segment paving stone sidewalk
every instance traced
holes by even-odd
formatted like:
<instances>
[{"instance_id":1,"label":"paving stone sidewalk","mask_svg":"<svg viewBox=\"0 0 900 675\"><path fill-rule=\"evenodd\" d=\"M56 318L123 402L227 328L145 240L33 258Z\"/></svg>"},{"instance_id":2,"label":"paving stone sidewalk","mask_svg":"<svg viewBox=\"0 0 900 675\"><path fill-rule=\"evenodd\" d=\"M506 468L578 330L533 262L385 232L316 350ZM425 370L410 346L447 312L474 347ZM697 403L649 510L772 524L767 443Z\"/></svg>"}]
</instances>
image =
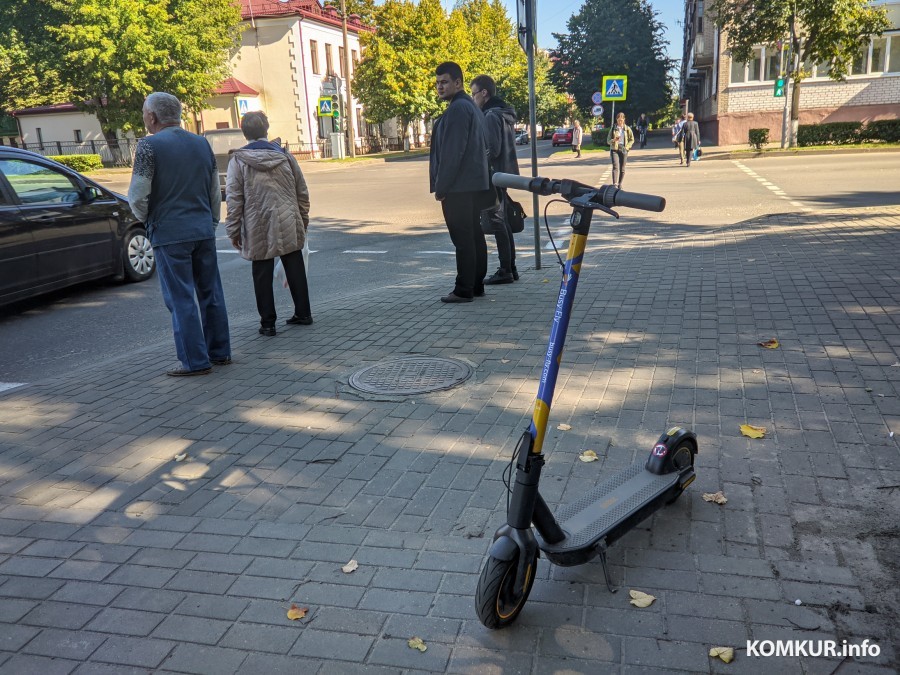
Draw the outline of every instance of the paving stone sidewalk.
<instances>
[{"instance_id":1,"label":"paving stone sidewalk","mask_svg":"<svg viewBox=\"0 0 900 675\"><path fill-rule=\"evenodd\" d=\"M491 633L475 617L473 592L491 535L505 517L504 466L530 414L559 280L552 262L468 306L438 303L452 282L444 275L315 308L316 324L261 338L253 325L234 326L235 363L200 378L166 378L174 352L170 343L93 369L0 394L0 673L398 673L893 673L898 668L900 473L900 207L773 216L713 230L629 220L594 230L586 259L551 420L543 494L553 507L578 495L610 471L645 455L660 431L679 423L699 435L698 478L681 499L634 530L611 549L612 577L623 592L609 594L598 562L563 570L541 560L532 596L514 627ZM358 369L401 353L462 358L475 366L473 378L456 389L392 400L354 396L346 381ZM871 640L882 649L878 658L749 657L746 640ZM645 610L627 603L631 587L659 598ZM738 648L731 665L708 658L713 645ZM738 432L742 422L767 427L766 438L751 441ZM703 501L701 494L721 490L729 500L723 507ZM583 449L595 449L603 460L589 465L576 460ZM294 623L285 614L293 602L310 612ZM424 654L406 646L413 635L428 643ZM782 345L773 351L756 344L774 336ZM360 566L349 575L339 568L353 558Z\"/></svg>"}]
</instances>

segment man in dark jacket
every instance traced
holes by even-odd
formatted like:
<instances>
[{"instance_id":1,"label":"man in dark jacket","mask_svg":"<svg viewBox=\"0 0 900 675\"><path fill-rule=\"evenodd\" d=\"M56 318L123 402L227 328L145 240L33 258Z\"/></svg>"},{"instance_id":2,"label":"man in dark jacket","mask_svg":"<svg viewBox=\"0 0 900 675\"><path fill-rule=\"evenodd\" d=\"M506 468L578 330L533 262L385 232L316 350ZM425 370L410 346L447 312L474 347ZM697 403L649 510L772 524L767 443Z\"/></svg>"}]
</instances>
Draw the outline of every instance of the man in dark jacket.
<instances>
[{"instance_id":1,"label":"man in dark jacket","mask_svg":"<svg viewBox=\"0 0 900 675\"><path fill-rule=\"evenodd\" d=\"M438 96L449 104L443 115L438 118L433 127L430 152L430 190L441 203L444 217L452 242L456 250L457 274L454 290L440 300L446 303L472 302L474 296L484 296L484 278L487 272L487 252L485 239L480 224L480 212L492 203L493 194L490 188L484 130L483 116L464 90L462 70L458 64L446 61L436 68L436 85Z\"/></svg>"},{"instance_id":2,"label":"man in dark jacket","mask_svg":"<svg viewBox=\"0 0 900 675\"><path fill-rule=\"evenodd\" d=\"M473 101L485 114L485 134L488 152L489 169L491 173L500 172L519 175L519 170L515 147L515 137L514 126L517 118L514 108L496 96L496 86L494 80L487 75L479 75L470 82L470 90ZM515 247L513 233L505 213L506 189L497 187L499 204L482 212L481 219L483 230L494 234L497 245L500 267L494 274L484 280L485 285L511 283L519 278L515 264Z\"/></svg>"},{"instance_id":3,"label":"man in dark jacket","mask_svg":"<svg viewBox=\"0 0 900 675\"><path fill-rule=\"evenodd\" d=\"M686 159L686 165L689 167L691 163L693 153L700 145L700 136L699 125L694 119L694 113L687 113L687 120L683 125L679 134L684 145L684 151Z\"/></svg>"}]
</instances>

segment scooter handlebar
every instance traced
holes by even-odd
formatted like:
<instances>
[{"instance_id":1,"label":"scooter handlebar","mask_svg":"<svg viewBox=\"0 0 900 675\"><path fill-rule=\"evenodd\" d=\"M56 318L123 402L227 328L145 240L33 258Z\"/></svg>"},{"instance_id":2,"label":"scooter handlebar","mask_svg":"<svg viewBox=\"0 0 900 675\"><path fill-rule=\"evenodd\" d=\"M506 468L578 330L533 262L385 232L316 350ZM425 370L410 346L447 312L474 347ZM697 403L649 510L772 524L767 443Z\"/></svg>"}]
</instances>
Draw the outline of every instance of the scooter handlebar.
<instances>
[{"instance_id":1,"label":"scooter handlebar","mask_svg":"<svg viewBox=\"0 0 900 675\"><path fill-rule=\"evenodd\" d=\"M497 172L492 177L493 185L497 187L524 190L547 196L560 193L566 200L586 195L607 207L619 206L654 212L662 212L666 205L666 199L660 196L622 191L612 186L595 187L568 180L559 180L540 177L530 177Z\"/></svg>"}]
</instances>

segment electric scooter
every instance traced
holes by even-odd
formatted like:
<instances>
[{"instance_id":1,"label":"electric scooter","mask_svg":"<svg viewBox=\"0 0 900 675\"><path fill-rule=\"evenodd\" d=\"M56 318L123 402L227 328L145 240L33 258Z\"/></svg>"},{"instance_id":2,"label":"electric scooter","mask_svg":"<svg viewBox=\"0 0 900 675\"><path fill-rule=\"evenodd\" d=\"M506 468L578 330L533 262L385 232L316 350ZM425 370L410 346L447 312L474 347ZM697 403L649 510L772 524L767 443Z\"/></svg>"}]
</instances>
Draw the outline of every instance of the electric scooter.
<instances>
[{"instance_id":1,"label":"electric scooter","mask_svg":"<svg viewBox=\"0 0 900 675\"><path fill-rule=\"evenodd\" d=\"M491 630L512 624L522 610L534 582L537 557L541 551L551 563L562 566L580 565L600 556L608 589L613 592L606 560L607 547L662 507L675 501L695 478L694 459L698 449L696 434L675 426L661 435L647 458L617 472L571 504L562 506L555 517L539 492L540 473L545 462L542 449L561 358L593 213L595 209L618 218L612 207L621 206L657 212L665 210L664 197L624 192L613 186L594 187L572 181L494 173L493 184L499 187L526 190L545 196L559 194L573 209L569 223L574 230L569 246L530 428L522 434L514 453L516 473L507 508L507 523L496 531L476 589L476 608L480 621Z\"/></svg>"}]
</instances>

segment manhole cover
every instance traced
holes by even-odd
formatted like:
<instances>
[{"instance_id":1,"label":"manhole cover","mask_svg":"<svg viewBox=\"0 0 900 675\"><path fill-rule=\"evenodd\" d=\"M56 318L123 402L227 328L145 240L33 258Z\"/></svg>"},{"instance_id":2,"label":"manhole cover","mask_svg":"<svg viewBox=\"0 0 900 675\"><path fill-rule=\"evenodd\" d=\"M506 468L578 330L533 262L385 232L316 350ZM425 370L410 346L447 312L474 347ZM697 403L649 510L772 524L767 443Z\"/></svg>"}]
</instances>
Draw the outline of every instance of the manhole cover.
<instances>
[{"instance_id":1,"label":"manhole cover","mask_svg":"<svg viewBox=\"0 0 900 675\"><path fill-rule=\"evenodd\" d=\"M472 368L464 362L448 358L426 357L401 357L381 362L364 368L353 374L349 380L350 386L365 393L396 395L418 394L449 389L467 380L472 375Z\"/></svg>"}]
</instances>

